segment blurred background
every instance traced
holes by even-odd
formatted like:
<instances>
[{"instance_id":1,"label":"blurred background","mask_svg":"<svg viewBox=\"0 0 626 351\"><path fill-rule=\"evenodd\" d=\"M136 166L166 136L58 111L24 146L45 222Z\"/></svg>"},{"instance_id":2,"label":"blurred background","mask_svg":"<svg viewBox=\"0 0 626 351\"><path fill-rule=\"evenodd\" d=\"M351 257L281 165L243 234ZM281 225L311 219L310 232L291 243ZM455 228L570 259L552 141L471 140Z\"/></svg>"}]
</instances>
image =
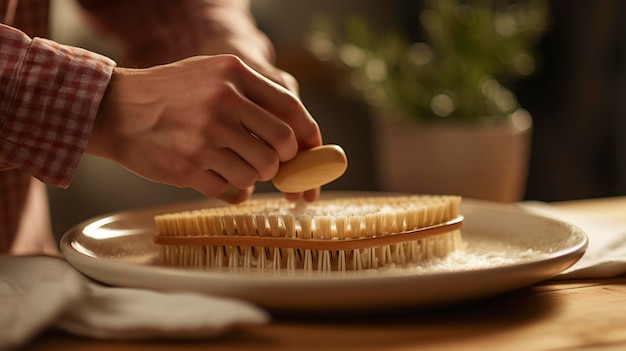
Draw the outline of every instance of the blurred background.
<instances>
[{"instance_id":1,"label":"blurred background","mask_svg":"<svg viewBox=\"0 0 626 351\"><path fill-rule=\"evenodd\" d=\"M532 117L533 123L527 170L523 170L524 188L520 200L554 201L607 196L626 195L626 23L626 2L619 0L571 0L544 2L547 9L545 27L533 46L535 53L535 69L530 76L517 80L509 87L515 94L518 102ZM348 154L349 166L346 175L323 188L329 190L383 190L377 177L372 122L377 111L355 94L346 93L345 82L346 76L335 67L315 56L308 45L315 18L322 14L340 26L346 18L358 14L374 29L395 28L413 41L423 41L425 36L420 20L420 14L426 4L422 1L342 0L291 1L287 0L250 0L260 28L274 41L278 56L278 66L293 74L299 80L302 100L319 123L326 143L339 143ZM69 190L49 188L54 235L60 236L73 225L97 215L134 208L201 198L195 191L154 184L140 178L111 162L85 155ZM89 31L73 1L53 1L53 37L59 42L81 46L116 58L116 48ZM259 184L257 191L275 191L270 184Z\"/></svg>"}]
</instances>

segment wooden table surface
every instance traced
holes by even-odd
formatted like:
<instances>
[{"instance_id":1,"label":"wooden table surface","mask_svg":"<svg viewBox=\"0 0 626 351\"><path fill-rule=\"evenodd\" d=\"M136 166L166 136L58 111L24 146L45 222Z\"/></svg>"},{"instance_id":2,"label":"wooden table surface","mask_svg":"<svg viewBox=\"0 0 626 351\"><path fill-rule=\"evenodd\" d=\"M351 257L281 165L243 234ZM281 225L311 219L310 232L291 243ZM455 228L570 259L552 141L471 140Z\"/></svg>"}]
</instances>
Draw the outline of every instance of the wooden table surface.
<instances>
[{"instance_id":1,"label":"wooden table surface","mask_svg":"<svg viewBox=\"0 0 626 351\"><path fill-rule=\"evenodd\" d=\"M195 340L158 340L137 342L92 340L52 331L45 332L25 348L29 350L170 350L347 350L569 350L626 350L626 275L612 279L581 281L553 281L541 283L526 289L473 304L429 311L411 310L386 315L306 317L276 316L273 322L268 325L237 330L217 339ZM626 228L626 197L553 203L561 209L619 222Z\"/></svg>"}]
</instances>

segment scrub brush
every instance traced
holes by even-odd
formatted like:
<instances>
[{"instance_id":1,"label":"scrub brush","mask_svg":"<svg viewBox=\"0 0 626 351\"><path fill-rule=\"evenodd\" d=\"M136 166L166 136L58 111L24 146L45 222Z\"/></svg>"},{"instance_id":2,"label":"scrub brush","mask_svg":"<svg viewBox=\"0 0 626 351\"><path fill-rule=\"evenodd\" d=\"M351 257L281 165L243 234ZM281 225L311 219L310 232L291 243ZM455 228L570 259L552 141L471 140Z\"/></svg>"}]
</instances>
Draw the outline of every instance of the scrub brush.
<instances>
[{"instance_id":1,"label":"scrub brush","mask_svg":"<svg viewBox=\"0 0 626 351\"><path fill-rule=\"evenodd\" d=\"M464 219L459 214L460 196L446 196L408 195L404 196L358 197L319 201L305 206L280 199L250 200L240 205L166 214L155 216L157 231L153 239L159 246L159 257L162 264L181 266L216 267L332 271L371 269L392 265L416 263L434 257L441 257L462 246L460 228ZM273 182L276 188L284 192L299 192L323 185L341 176L346 169L347 160L342 149L336 145L324 145L301 153L294 159L282 165Z\"/></svg>"},{"instance_id":2,"label":"scrub brush","mask_svg":"<svg viewBox=\"0 0 626 351\"><path fill-rule=\"evenodd\" d=\"M463 246L460 230L463 220L458 211L461 199L457 196L406 195L402 196L358 197L323 200L310 204L301 212L296 212L298 205L281 199L260 199L250 200L242 205L203 209L154 216L158 232L153 239L159 246L159 258L162 264L180 266L215 267L334 271L371 269L394 265L415 264L433 257L442 257Z\"/></svg>"}]
</instances>

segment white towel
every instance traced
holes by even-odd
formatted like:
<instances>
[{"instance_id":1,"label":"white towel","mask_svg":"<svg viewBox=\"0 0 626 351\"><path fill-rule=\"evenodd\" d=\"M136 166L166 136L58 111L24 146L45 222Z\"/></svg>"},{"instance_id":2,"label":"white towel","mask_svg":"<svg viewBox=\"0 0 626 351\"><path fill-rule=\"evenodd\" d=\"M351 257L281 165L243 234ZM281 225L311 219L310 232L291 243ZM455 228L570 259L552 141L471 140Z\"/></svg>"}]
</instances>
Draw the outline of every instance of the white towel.
<instances>
[{"instance_id":1,"label":"white towel","mask_svg":"<svg viewBox=\"0 0 626 351\"><path fill-rule=\"evenodd\" d=\"M63 259L43 256L16 256L0 255L0 350L17 348L46 328L55 327L80 335L102 338L119 338L124 339L182 337L211 337L220 335L240 325L267 323L270 315L257 307L241 301L192 293L165 293L136 289L106 287L87 280Z\"/></svg>"},{"instance_id":2,"label":"white towel","mask_svg":"<svg viewBox=\"0 0 626 351\"><path fill-rule=\"evenodd\" d=\"M587 215L579 212L573 212L558 208L543 202L530 201L519 204L521 208L529 212L567 222L578 227L587 234L589 243L586 253L577 263L556 277L556 279L582 279L607 278L626 273L626 226L622 223L615 222L600 218L591 214Z\"/></svg>"}]
</instances>

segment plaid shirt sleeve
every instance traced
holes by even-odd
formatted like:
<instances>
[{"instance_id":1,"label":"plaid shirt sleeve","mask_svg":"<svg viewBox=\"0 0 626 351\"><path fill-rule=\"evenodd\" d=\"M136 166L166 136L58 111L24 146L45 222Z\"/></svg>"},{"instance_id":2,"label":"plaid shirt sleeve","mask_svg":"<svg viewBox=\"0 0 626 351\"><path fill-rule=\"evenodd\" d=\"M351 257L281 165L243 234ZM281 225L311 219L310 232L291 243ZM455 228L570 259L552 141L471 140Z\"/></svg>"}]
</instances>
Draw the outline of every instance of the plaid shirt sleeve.
<instances>
[{"instance_id":1,"label":"plaid shirt sleeve","mask_svg":"<svg viewBox=\"0 0 626 351\"><path fill-rule=\"evenodd\" d=\"M89 135L102 97L108 84L115 63L107 58L81 49L69 47L41 38L32 39L17 29L0 24L0 167L19 169L49 184L67 187L87 145Z\"/></svg>"},{"instance_id":2,"label":"plaid shirt sleeve","mask_svg":"<svg viewBox=\"0 0 626 351\"><path fill-rule=\"evenodd\" d=\"M102 97L108 84L115 63L111 60L85 50L64 46L48 40L39 38L32 39L17 29L0 24L0 252L6 252L10 250L22 216L29 215L23 212L30 183L30 175L50 184L63 187L68 186L85 148Z\"/></svg>"}]
</instances>

